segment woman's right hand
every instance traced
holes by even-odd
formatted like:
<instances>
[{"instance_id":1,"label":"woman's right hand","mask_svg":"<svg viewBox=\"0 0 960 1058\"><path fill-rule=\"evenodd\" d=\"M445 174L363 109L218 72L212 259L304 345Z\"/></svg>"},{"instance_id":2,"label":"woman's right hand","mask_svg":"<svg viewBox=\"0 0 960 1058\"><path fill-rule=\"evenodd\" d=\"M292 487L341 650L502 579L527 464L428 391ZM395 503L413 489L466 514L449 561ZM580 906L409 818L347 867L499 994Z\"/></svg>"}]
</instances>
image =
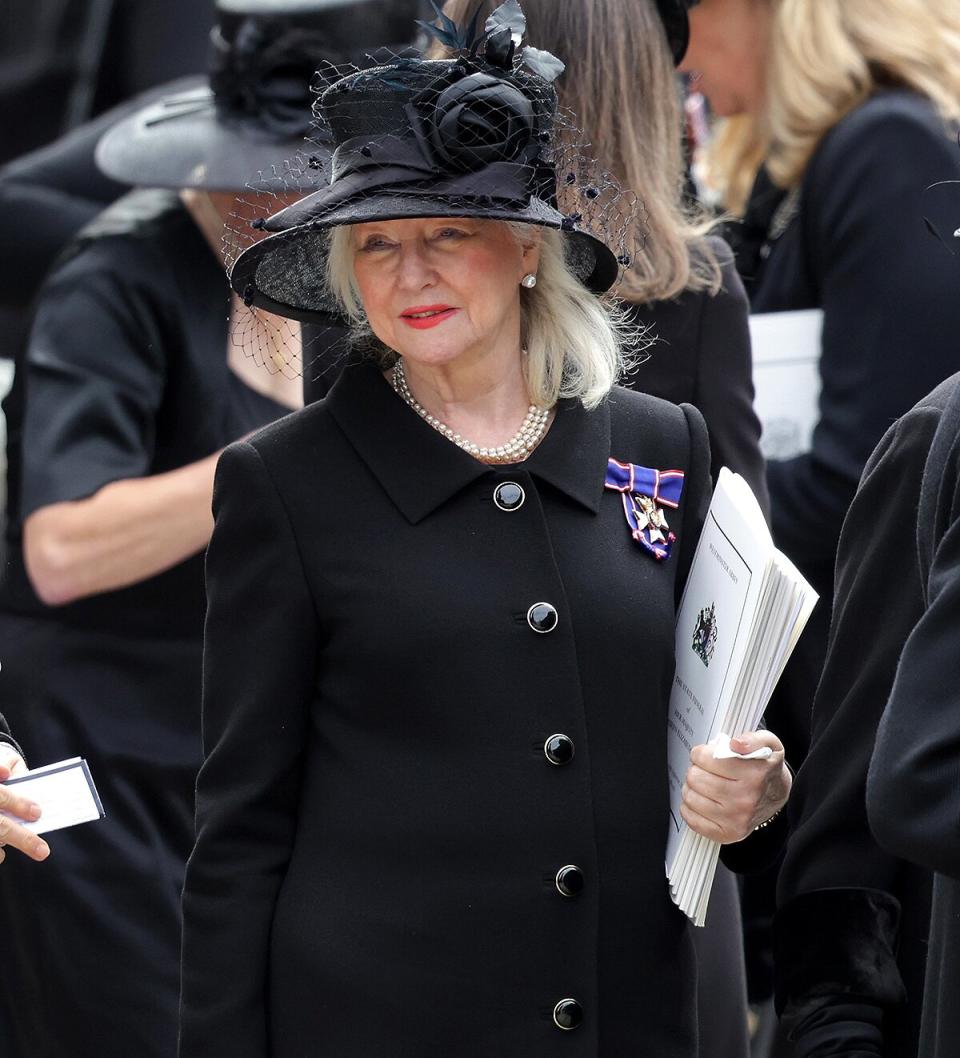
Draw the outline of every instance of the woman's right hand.
<instances>
[{"instance_id":1,"label":"woman's right hand","mask_svg":"<svg viewBox=\"0 0 960 1058\"><path fill-rule=\"evenodd\" d=\"M21 820L35 822L41 815L40 807L33 802L16 794L15 790L2 785L7 779L26 770L25 764L12 745L0 742L0 812L8 812ZM4 861L7 846L18 849L36 861L41 861L49 857L50 849L44 840L6 815L0 815L0 863Z\"/></svg>"}]
</instances>

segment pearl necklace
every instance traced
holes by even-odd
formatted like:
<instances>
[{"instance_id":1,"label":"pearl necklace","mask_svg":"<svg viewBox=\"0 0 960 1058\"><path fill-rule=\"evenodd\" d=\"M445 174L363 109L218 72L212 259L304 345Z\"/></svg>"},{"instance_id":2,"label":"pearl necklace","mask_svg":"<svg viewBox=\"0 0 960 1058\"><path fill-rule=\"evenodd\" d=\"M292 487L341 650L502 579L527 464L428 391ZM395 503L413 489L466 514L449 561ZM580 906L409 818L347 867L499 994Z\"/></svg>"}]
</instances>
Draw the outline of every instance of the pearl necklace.
<instances>
[{"instance_id":1,"label":"pearl necklace","mask_svg":"<svg viewBox=\"0 0 960 1058\"><path fill-rule=\"evenodd\" d=\"M472 456L486 463L514 463L524 460L541 441L546 431L550 410L531 404L518 432L502 446L482 447L470 441L430 414L414 397L406 380L402 358L398 358L391 375L393 388L412 409L431 426L452 442Z\"/></svg>"}]
</instances>

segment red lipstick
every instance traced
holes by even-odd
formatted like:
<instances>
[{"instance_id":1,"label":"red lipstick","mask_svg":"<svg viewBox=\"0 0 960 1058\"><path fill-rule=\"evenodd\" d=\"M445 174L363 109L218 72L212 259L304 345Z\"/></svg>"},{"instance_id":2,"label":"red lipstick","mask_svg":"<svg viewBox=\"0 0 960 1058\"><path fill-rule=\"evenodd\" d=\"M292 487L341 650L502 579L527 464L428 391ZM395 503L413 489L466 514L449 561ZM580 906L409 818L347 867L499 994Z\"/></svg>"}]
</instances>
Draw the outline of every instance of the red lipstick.
<instances>
[{"instance_id":1,"label":"red lipstick","mask_svg":"<svg viewBox=\"0 0 960 1058\"><path fill-rule=\"evenodd\" d=\"M404 323L415 329L428 329L438 325L451 317L459 310L455 307L443 304L433 305L413 306L406 309L399 315Z\"/></svg>"}]
</instances>

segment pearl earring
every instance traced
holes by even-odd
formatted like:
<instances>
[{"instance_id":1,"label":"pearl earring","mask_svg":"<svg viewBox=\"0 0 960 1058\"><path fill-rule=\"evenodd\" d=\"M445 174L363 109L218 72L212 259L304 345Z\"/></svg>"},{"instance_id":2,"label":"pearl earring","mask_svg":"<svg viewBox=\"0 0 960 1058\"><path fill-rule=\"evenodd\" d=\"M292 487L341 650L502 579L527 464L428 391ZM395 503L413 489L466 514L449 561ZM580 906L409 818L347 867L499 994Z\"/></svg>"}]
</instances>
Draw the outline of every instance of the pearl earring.
<instances>
[{"instance_id":1,"label":"pearl earring","mask_svg":"<svg viewBox=\"0 0 960 1058\"><path fill-rule=\"evenodd\" d=\"M536 275L532 273L527 273L521 280L521 284L524 288L531 289L535 287L537 283L537 279Z\"/></svg>"}]
</instances>

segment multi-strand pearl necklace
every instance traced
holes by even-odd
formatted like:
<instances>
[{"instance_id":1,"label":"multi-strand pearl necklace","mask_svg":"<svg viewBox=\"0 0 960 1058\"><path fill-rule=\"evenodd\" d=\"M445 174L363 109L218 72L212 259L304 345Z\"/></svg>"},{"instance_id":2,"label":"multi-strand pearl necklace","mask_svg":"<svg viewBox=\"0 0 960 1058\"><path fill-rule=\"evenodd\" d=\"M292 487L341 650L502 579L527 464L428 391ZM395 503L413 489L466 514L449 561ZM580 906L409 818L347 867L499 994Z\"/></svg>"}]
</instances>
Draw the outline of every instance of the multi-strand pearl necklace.
<instances>
[{"instance_id":1,"label":"multi-strand pearl necklace","mask_svg":"<svg viewBox=\"0 0 960 1058\"><path fill-rule=\"evenodd\" d=\"M503 445L488 447L479 446L465 438L431 414L415 399L406 380L402 358L398 358L392 372L392 386L406 403L424 420L449 440L478 460L490 463L513 463L523 461L542 440L549 420L550 410L531 405L517 434Z\"/></svg>"}]
</instances>

